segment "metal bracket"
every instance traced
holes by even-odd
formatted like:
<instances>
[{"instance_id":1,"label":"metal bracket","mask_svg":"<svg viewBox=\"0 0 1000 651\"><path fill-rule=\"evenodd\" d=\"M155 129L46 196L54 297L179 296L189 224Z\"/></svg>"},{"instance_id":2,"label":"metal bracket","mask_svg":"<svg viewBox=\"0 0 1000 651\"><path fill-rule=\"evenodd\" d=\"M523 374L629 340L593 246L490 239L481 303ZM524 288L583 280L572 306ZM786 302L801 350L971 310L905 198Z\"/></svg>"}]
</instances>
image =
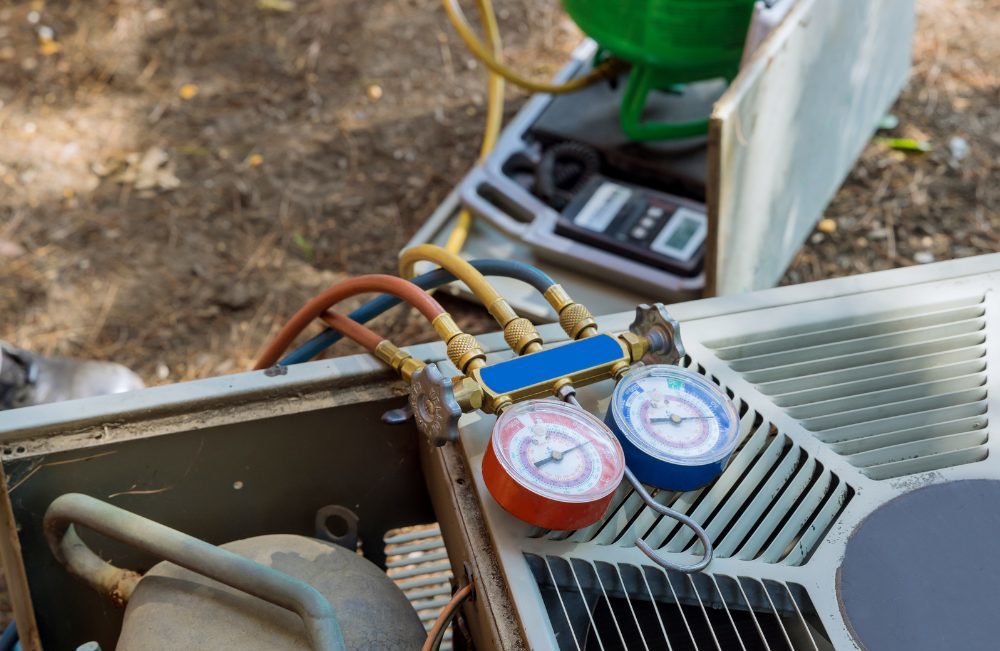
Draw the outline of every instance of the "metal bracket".
<instances>
[{"instance_id":1,"label":"metal bracket","mask_svg":"<svg viewBox=\"0 0 1000 651\"><path fill-rule=\"evenodd\" d=\"M679 322L670 315L662 303L642 304L636 307L636 318L628 328L634 334L645 337L649 341L650 347L642 361L653 364L676 364L686 353L681 339Z\"/></svg>"},{"instance_id":2,"label":"metal bracket","mask_svg":"<svg viewBox=\"0 0 1000 651\"><path fill-rule=\"evenodd\" d=\"M444 376L435 364L429 364L414 373L411 380L409 400L417 425L436 447L458 440L458 421L463 413L454 393L454 386L451 378Z\"/></svg>"},{"instance_id":3,"label":"metal bracket","mask_svg":"<svg viewBox=\"0 0 1000 651\"><path fill-rule=\"evenodd\" d=\"M316 538L342 546L352 552L356 552L358 544L358 528L359 518L354 512L347 508L339 505L328 505L319 509L315 516ZM328 521L332 518L338 519L344 523L345 533L338 535L329 528Z\"/></svg>"}]
</instances>

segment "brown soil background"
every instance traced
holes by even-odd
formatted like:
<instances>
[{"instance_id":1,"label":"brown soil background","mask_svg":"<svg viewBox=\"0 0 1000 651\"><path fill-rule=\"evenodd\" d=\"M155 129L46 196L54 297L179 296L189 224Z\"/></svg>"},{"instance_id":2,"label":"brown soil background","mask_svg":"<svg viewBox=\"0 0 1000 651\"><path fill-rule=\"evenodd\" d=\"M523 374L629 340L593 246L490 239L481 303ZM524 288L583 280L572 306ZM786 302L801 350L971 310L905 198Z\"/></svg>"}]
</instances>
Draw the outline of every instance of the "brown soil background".
<instances>
[{"instance_id":1,"label":"brown soil background","mask_svg":"<svg viewBox=\"0 0 1000 651\"><path fill-rule=\"evenodd\" d=\"M449 28L437 0L298 0L291 3L224 0L49 2L5 3L0 13L0 339L41 352L116 360L136 369L151 385L246 370L267 338L310 296L346 274L395 271L396 253L475 159L484 116L484 74ZM901 153L871 143L827 212L835 229L813 234L784 279L792 283L1000 250L1000 193L996 175L1000 153L1000 4L995 0L920 0L913 77L892 112L901 120L893 134L932 142L931 153ZM501 0L498 4L508 59L517 67L540 77L555 72L579 37L554 0ZM399 310L378 327L403 342L427 338L427 330L411 315ZM475 329L491 329L476 307L455 307ZM947 143L956 136L968 142L968 156L955 161ZM511 90L511 114L525 97Z\"/></svg>"}]
</instances>

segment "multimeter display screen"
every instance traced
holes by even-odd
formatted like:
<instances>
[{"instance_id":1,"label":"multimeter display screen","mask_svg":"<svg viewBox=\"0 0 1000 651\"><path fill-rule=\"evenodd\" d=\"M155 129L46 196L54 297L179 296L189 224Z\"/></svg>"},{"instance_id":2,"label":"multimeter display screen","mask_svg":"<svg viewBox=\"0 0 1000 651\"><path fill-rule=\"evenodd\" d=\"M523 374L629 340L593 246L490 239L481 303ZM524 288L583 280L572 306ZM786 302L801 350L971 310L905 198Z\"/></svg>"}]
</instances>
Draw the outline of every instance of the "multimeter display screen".
<instances>
[{"instance_id":1,"label":"multimeter display screen","mask_svg":"<svg viewBox=\"0 0 1000 651\"><path fill-rule=\"evenodd\" d=\"M680 225L674 231L667 241L667 247L683 250L693 235L698 231L701 224L696 220L688 218L684 218Z\"/></svg>"}]
</instances>

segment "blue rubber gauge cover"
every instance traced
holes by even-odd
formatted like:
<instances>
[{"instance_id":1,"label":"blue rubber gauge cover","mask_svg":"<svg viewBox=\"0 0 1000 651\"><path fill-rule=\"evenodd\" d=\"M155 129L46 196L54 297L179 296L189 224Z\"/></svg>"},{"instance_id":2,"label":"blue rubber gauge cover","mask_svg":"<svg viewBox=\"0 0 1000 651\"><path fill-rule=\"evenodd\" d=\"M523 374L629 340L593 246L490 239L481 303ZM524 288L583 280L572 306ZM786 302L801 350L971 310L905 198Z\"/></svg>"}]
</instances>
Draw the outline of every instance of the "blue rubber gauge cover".
<instances>
[{"instance_id":1,"label":"blue rubber gauge cover","mask_svg":"<svg viewBox=\"0 0 1000 651\"><path fill-rule=\"evenodd\" d=\"M641 482L658 488L674 490L691 490L709 483L721 473L738 442L739 420L735 406L722 390L697 373L676 366L652 365L637 368L627 374L615 388L605 421L621 442L628 466Z\"/></svg>"}]
</instances>

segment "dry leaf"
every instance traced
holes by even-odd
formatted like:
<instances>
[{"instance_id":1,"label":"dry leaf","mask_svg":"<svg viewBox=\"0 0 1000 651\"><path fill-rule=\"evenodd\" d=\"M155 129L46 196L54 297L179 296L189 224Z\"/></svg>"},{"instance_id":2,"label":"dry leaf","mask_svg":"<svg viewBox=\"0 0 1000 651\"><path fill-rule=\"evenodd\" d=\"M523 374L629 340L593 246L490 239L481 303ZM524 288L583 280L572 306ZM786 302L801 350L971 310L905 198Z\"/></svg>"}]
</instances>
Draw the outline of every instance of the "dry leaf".
<instances>
[{"instance_id":1,"label":"dry leaf","mask_svg":"<svg viewBox=\"0 0 1000 651\"><path fill-rule=\"evenodd\" d=\"M136 190L172 190L180 186L180 181L174 174L174 165L169 161L169 157L166 151L158 147L152 147L143 154L131 153L125 159L126 166L112 178L120 183L133 185Z\"/></svg>"}]
</instances>

